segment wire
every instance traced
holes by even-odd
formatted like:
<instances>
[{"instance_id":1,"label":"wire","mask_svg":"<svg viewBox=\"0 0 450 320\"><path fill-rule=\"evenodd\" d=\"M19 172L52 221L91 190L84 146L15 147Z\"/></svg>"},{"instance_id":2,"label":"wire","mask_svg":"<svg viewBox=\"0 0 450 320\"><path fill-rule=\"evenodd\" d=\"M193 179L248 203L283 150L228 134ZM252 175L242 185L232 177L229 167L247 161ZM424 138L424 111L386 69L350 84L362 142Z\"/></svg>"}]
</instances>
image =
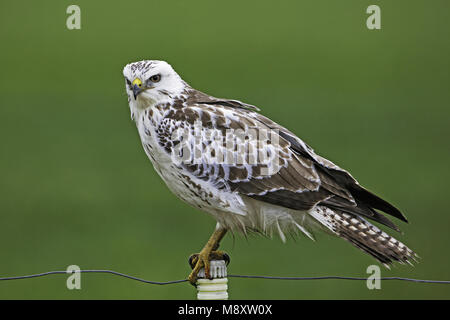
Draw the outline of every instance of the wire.
<instances>
[{"instance_id":1,"label":"wire","mask_svg":"<svg viewBox=\"0 0 450 320\"><path fill-rule=\"evenodd\" d=\"M187 282L187 279L169 281L163 282L147 280L126 274L110 270L77 270L72 272L62 271L51 271L42 273L20 276L6 277L0 278L0 281L27 279L40 277L57 274L89 273L97 273L110 274L149 284L158 285L167 285ZM270 276L246 275L229 275L226 277L233 278L260 279L281 280L328 280L332 279L337 280L348 280L367 281L367 278L359 277L333 276L303 277L292 277ZM409 278L399 277L382 277L378 280L393 280L406 281L418 283L441 284L450 284L450 281L444 280L429 280Z\"/></svg>"},{"instance_id":2,"label":"wire","mask_svg":"<svg viewBox=\"0 0 450 320\"><path fill-rule=\"evenodd\" d=\"M331 279L342 280L352 280L367 281L367 278L359 277L332 276L305 277L291 277L269 276L245 275L228 275L228 277L241 278L265 279L276 280L327 280ZM450 281L444 280L429 280L409 278L399 277L380 277L379 280L394 280L407 281L419 283L447 284L450 284Z\"/></svg>"},{"instance_id":3,"label":"wire","mask_svg":"<svg viewBox=\"0 0 450 320\"><path fill-rule=\"evenodd\" d=\"M153 281L147 280L133 276L118 272L110 270L78 270L73 272L61 271L52 271L41 273L21 276L7 277L0 278L0 281L9 280L14 280L34 278L41 277L49 275L58 274L62 274L85 273L100 273L111 274L122 277L130 279L149 284L160 285L166 285L180 283L188 281L187 279L180 280L176 280L164 282Z\"/></svg>"}]
</instances>

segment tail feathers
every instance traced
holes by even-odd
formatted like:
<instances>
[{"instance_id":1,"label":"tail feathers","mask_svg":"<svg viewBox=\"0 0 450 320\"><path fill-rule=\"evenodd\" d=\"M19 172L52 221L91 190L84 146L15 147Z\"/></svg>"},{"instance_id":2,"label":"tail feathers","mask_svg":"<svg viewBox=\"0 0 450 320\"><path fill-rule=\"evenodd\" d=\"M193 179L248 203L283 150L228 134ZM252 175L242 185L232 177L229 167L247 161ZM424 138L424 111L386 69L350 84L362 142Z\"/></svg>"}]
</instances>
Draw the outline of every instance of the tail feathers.
<instances>
[{"instance_id":1,"label":"tail feathers","mask_svg":"<svg viewBox=\"0 0 450 320\"><path fill-rule=\"evenodd\" d=\"M417 255L405 245L370 223L364 218L336 210L332 210L323 206L317 206L309 212L313 217L334 234L348 241L358 248L370 255L386 266L394 262L405 263L411 264L416 261Z\"/></svg>"}]
</instances>

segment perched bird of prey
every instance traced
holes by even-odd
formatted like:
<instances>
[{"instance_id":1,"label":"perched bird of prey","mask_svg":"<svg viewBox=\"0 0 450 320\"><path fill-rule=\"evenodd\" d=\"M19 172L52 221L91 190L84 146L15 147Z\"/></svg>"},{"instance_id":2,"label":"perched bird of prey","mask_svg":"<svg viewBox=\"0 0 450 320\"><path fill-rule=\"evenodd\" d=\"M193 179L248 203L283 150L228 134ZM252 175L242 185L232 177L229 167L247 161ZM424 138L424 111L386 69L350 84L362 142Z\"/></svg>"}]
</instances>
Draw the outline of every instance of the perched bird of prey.
<instances>
[{"instance_id":1,"label":"perched bird of prey","mask_svg":"<svg viewBox=\"0 0 450 320\"><path fill-rule=\"evenodd\" d=\"M191 260L193 269L189 277L190 283L195 283L198 271L205 267L205 275L209 277L209 262L213 256L222 257L225 253L218 251L219 243L228 230L241 233L255 232L267 235L278 234L284 242L287 234L301 233L313 239L313 232L320 229L344 239L387 266L393 262L410 263L415 260L415 253L402 243L367 221L372 220L398 231L398 227L384 215L380 211L407 222L406 218L398 209L364 188L346 171L314 152L312 148L290 131L258 113L259 108L236 100L217 98L201 92L188 85L166 61L144 60L126 65L123 70L131 115L136 124L144 150L158 173L173 193L187 203L212 215L217 221L216 229L202 250Z\"/></svg>"}]
</instances>

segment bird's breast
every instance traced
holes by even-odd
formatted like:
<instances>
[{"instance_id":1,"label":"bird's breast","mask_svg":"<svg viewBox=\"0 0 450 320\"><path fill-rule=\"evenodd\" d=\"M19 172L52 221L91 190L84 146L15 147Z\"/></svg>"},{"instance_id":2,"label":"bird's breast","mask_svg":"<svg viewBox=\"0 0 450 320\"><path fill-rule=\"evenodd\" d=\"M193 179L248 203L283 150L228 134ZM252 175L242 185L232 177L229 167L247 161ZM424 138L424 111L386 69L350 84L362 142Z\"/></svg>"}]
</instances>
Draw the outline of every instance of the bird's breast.
<instances>
[{"instance_id":1,"label":"bird's breast","mask_svg":"<svg viewBox=\"0 0 450 320\"><path fill-rule=\"evenodd\" d=\"M220 190L210 181L201 180L190 172L184 169L182 165L174 160L171 153L170 144L163 144L159 142L166 140L170 141L170 137L161 137L161 127L164 127L164 118L160 118L156 111L150 109L146 111L144 116L140 117L137 123L138 130L144 150L159 175L173 193L182 200L195 207L206 212L212 213L218 210L241 214L245 214L244 210L241 206L242 201L238 195Z\"/></svg>"}]
</instances>

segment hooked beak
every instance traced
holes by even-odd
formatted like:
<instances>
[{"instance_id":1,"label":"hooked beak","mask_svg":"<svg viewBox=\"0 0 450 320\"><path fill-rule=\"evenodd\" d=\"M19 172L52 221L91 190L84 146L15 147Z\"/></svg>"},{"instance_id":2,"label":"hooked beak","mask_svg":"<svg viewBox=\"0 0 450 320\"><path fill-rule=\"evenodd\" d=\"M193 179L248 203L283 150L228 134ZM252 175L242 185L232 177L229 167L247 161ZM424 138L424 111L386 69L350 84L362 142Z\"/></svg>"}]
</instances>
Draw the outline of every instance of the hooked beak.
<instances>
[{"instance_id":1,"label":"hooked beak","mask_svg":"<svg viewBox=\"0 0 450 320\"><path fill-rule=\"evenodd\" d=\"M136 78L132 83L132 88L135 101L137 97L142 91L142 81L138 78Z\"/></svg>"}]
</instances>

